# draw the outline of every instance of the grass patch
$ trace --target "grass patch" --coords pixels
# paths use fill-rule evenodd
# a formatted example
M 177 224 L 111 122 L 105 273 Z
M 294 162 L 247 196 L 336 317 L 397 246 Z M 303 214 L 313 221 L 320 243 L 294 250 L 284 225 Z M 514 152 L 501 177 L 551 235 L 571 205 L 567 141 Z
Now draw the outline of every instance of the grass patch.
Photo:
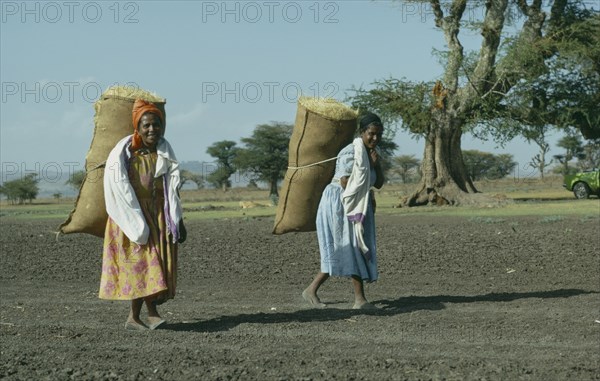
M 471 222 L 479 224 L 492 224 L 503 223 L 506 221 L 505 219 L 488 217 L 477 216 L 475 217 L 470 217 L 468 220 Z
M 21 219 L 31 219 L 35 220 L 39 219 L 60 218 L 66 218 L 73 208 L 73 202 L 68 201 L 57 203 L 51 203 L 41 200 L 30 204 L 14 205 L 0 204 L 0 218 L 7 217 Z
M 544 217 L 540 221 L 540 223 L 551 223 L 563 221 L 565 218 L 564 216 L 560 215 L 552 215 Z
M 581 217 L 580 220 L 581 223 L 589 223 L 593 222 L 600 221 L 600 213 L 596 214 L 587 214 Z
M 509 180 L 502 180 L 475 184 L 482 191 L 493 194 L 503 194 L 515 202 L 501 207 L 473 207 L 465 206 L 455 207 L 447 206 L 443 207 L 429 206 L 410 208 L 397 208 L 400 198 L 414 192 L 414 184 L 387 185 L 381 190 L 376 190 L 377 214 L 453 216 L 466 217 L 471 221 L 477 223 L 492 224 L 506 222 L 508 218 L 515 216 L 540 216 L 545 223 L 556 222 L 558 217 L 578 216 L 582 223 L 597 222 L 600 218 L 600 201 L 597 197 L 586 200 L 578 200 L 562 188 L 556 189 L 557 181 L 530 181 L 526 183 Z M 198 219 L 247 218 L 274 217 L 277 209 L 271 205 L 267 189 L 234 188 L 225 192 L 215 189 L 187 190 L 181 191 L 185 218 L 193 220 Z M 47 200 L 35 200 L 32 204 L 18 205 L 11 205 L 3 201 L 0 205 L 0 218 L 34 219 L 66 219 L 74 206 L 74 199 Z M 244 209 L 240 206 L 242 202 L 251 203 L 253 207 Z

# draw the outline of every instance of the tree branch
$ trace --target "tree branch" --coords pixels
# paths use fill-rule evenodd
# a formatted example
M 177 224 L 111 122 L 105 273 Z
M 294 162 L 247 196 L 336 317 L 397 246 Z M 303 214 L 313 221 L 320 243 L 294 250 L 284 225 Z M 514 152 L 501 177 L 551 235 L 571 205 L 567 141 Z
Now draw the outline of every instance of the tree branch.
M 465 111 L 474 104 L 476 100 L 480 95 L 485 93 L 489 94 L 494 87 L 490 85 L 490 81 L 494 74 L 497 53 L 500 42 L 500 38 L 505 20 L 505 12 L 508 5 L 508 0 L 486 1 L 486 11 L 483 23 L 481 29 L 481 33 L 483 37 L 479 58 L 468 86 L 464 87 L 464 96 L 462 97 L 460 107 Z
M 464 58 L 463 47 L 458 37 L 460 30 L 460 22 L 466 7 L 467 0 L 453 0 L 451 7 L 450 15 L 444 18 L 442 23 L 442 27 L 449 49 L 448 65 L 444 77 L 445 86 L 451 93 L 455 93 L 458 87 L 459 71 Z
M 524 15 L 528 15 L 528 11 L 529 7 L 526 2 L 526 0 L 517 0 L 517 4 L 520 9 Z
M 435 26 L 441 28 L 443 24 L 443 19 L 444 17 L 439 0 L 430 0 L 430 2 L 435 18 Z

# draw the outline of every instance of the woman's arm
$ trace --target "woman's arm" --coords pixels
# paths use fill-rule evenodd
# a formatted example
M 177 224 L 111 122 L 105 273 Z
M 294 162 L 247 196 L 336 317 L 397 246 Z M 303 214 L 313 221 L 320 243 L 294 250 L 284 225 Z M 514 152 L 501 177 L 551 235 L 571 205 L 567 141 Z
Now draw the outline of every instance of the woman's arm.
M 377 177 L 375 182 L 374 185 L 375 188 L 380 189 L 383 185 L 385 180 L 384 177 L 383 172 L 381 168 L 381 165 L 379 165 L 375 167 L 376 173 L 376 177 Z

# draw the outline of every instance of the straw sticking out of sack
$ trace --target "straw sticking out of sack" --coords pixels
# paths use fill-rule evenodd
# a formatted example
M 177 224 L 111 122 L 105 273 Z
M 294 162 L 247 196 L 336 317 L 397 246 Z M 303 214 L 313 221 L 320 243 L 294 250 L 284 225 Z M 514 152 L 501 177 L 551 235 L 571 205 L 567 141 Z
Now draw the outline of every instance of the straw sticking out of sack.
M 105 91 L 102 94 L 98 100 L 94 104 L 95 115 L 94 120 L 95 124 L 97 124 L 97 119 L 101 112 L 102 103 L 104 102 L 105 98 L 117 98 L 134 100 L 137 99 L 143 99 L 150 102 L 159 103 L 166 103 L 165 99 L 152 92 L 142 89 L 138 87 L 117 85 L 110 87 Z
M 337 120 L 352 120 L 357 118 L 358 112 L 344 104 L 332 98 L 299 97 L 298 102 L 307 109 L 328 119 Z
M 119 97 L 132 99 L 136 99 L 140 98 L 150 102 L 165 102 L 165 100 L 154 93 L 137 87 L 129 86 L 112 86 L 107 89 L 102 95 L 101 99 L 105 96 L 115 96 Z

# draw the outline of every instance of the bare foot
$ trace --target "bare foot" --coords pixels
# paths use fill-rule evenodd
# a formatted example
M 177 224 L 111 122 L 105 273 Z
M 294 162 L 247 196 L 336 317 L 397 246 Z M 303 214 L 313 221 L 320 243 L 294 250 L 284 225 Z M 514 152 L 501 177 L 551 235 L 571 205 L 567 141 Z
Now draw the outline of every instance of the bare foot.
M 353 309 L 371 310 L 375 310 L 379 309 L 379 308 L 372 304 L 368 302 L 364 301 L 365 302 L 355 302 L 355 303 L 352 308 Z
M 159 316 L 149 316 L 148 319 L 148 325 L 149 329 L 154 330 L 166 323 L 166 321 Z
M 325 308 L 326 304 L 322 303 L 319 298 L 316 294 L 312 293 L 307 289 L 306 289 L 302 292 L 302 296 L 304 299 L 306 301 L 314 307 L 319 308 Z
M 128 319 L 125 324 L 125 329 L 128 330 L 140 330 L 138 331 L 148 330 L 148 328 L 144 323 L 140 321 L 138 322 L 134 320 Z

